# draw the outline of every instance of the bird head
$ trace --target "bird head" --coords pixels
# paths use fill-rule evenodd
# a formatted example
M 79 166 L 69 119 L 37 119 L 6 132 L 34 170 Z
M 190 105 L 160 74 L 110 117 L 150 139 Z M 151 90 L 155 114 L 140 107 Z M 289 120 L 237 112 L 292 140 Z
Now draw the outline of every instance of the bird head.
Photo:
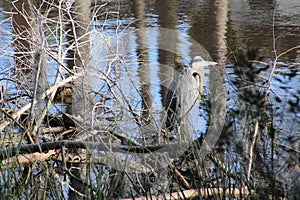
M 198 99 L 201 99 L 201 94 L 203 89 L 204 81 L 204 66 L 217 65 L 218 63 L 211 61 L 205 61 L 202 57 L 198 56 L 195 56 L 192 61 L 190 67 L 196 71 L 199 75 L 200 79 L 199 86 L 199 95 Z
M 209 61 L 205 61 L 202 57 L 198 56 L 195 56 L 192 60 L 191 64 L 191 68 L 195 68 L 193 69 L 197 70 L 197 68 L 201 68 L 201 67 L 203 68 L 205 66 L 215 65 L 219 64 L 217 62 Z

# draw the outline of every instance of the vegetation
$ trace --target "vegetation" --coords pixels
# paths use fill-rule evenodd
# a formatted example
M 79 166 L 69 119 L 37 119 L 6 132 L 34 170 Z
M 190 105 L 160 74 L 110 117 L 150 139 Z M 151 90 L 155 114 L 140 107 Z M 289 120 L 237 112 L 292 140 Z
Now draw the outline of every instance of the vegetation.
M 288 65 L 288 81 L 276 75 L 276 69 L 282 67 L 276 61 L 288 52 L 298 50 L 299 46 L 275 56 L 273 60 L 266 61 L 262 53 L 255 49 L 240 49 L 230 52 L 225 63 L 220 63 L 217 71 L 226 88 L 226 93 L 210 82 L 199 108 L 206 117 L 206 130 L 188 143 L 166 139 L 162 125 L 157 118 L 162 113 L 151 107 L 152 101 L 149 90 L 150 84 L 143 72 L 149 73 L 146 51 L 147 47 L 143 46 L 143 33 L 137 33 L 139 44 L 137 61 L 119 53 L 125 44 L 114 45 L 120 40 L 113 41 L 106 35 L 103 24 L 96 29 L 98 19 L 106 19 L 105 8 L 110 5 L 97 2 L 89 4 L 85 1 L 45 1 L 21 0 L 10 3 L 13 9 L 6 13 L 6 20 L 11 20 L 11 33 L 3 26 L 0 30 L 6 38 L 7 48 L 0 49 L 7 62 L 0 69 L 0 131 L 0 195 L 4 199 L 178 199 L 296 199 L 300 189 L 300 159 L 299 134 L 296 130 L 289 130 L 275 122 L 284 122 L 287 115 L 294 120 L 295 125 L 299 124 L 299 90 L 293 90 L 288 98 L 281 96 L 271 87 L 274 80 L 282 82 L 281 89 L 288 91 L 287 82 L 297 76 L 299 64 Z M 219 123 L 224 122 L 212 117 L 212 112 L 226 121 L 215 146 L 207 153 L 203 154 L 203 147 L 208 143 L 208 128 L 212 122 Z M 139 67 L 140 79 L 145 81 L 140 85 L 135 84 L 130 68 L 135 62 Z M 90 52 L 105 49 L 107 53 L 99 61 L 92 57 Z M 125 94 L 123 85 L 130 85 L 140 100 Z M 216 96 L 226 98 L 226 111 L 222 101 L 214 102 Z M 117 37 L 121 37 L 123 29 L 130 28 L 118 26 Z M 289 107 L 289 113 L 283 113 L 279 107 Z M 91 43 L 90 38 L 98 36 L 97 43 Z M 136 26 L 143 31 L 143 26 L 137 22 Z M 126 83 L 122 82 L 123 77 L 129 78 Z M 230 62 L 232 68 L 228 65 L 229 71 L 224 68 Z

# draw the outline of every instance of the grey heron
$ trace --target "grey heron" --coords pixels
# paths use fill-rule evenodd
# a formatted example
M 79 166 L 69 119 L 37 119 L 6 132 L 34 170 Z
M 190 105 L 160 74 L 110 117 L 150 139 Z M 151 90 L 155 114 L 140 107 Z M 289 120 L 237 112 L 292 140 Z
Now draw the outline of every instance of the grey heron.
M 176 73 L 174 78 L 170 84 L 167 93 L 164 104 L 165 109 L 167 113 L 166 122 L 166 128 L 170 131 L 177 129 L 185 115 L 189 112 L 197 100 L 201 98 L 201 94 L 203 89 L 204 79 L 204 66 L 214 65 L 217 64 L 216 62 L 206 61 L 200 56 L 195 56 L 190 65 L 183 68 L 180 72 Z

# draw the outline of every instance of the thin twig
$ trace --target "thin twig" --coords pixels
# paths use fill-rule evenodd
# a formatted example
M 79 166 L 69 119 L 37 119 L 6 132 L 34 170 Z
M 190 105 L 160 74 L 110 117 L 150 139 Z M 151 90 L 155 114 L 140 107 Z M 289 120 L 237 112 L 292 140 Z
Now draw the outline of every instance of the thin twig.
M 255 124 L 254 131 L 251 144 L 249 151 L 249 160 L 247 174 L 247 180 L 250 181 L 250 177 L 252 165 L 253 157 L 253 152 L 256 141 L 256 139 L 258 131 L 258 127 L 259 123 L 257 121 Z
M 74 75 L 76 76 L 71 76 L 52 86 L 47 90 L 43 93 L 42 98 L 43 99 L 44 99 L 52 93 L 58 88 L 61 87 L 67 83 L 71 82 L 75 80 L 80 76 L 78 75 Z M 26 105 L 21 108 L 16 112 L 12 114 L 10 118 L 13 118 L 11 119 L 16 120 L 18 118 L 29 109 L 30 109 L 33 103 L 34 106 L 37 102 L 36 100 L 31 103 L 26 104 Z M 12 122 L 8 120 L 3 122 L 0 125 L 0 131 L 1 131 Z

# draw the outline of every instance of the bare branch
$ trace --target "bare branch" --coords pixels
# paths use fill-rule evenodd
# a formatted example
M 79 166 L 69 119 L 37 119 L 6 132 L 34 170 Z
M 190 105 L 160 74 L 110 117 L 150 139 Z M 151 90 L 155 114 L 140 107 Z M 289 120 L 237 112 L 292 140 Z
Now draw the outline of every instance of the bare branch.
M 61 87 L 67 83 L 71 82 L 77 79 L 79 75 L 75 75 L 77 76 L 71 76 L 52 86 L 42 94 L 42 99 L 44 99 L 52 93 L 58 88 Z M 11 115 L 11 118 L 15 120 L 19 117 L 29 109 L 31 108 L 32 104 L 34 105 L 38 102 L 35 100 L 31 103 L 29 103 L 24 106 L 16 112 Z M 5 127 L 9 125 L 11 121 L 5 121 L 0 124 L 0 131 L 2 131 Z
M 1 169 L 4 170 L 2 169 L 14 168 L 27 165 L 31 163 L 41 162 L 49 160 L 58 153 L 54 150 L 50 150 L 46 153 L 43 153 L 37 152 L 30 154 L 19 155 L 19 156 L 4 160 L 2 160 L 1 165 L 2 165 Z

